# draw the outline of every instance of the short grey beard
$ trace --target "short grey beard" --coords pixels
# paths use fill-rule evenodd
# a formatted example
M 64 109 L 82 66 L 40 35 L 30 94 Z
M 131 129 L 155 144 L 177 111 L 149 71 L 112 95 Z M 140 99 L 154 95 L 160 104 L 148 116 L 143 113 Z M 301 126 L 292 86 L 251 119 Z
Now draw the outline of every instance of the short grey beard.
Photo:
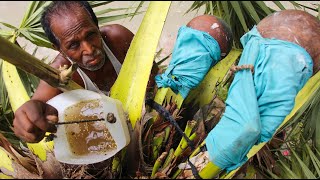
M 78 65 L 84 69 L 91 71 L 95 71 L 98 70 L 104 66 L 106 59 L 105 61 L 106 57 L 104 57 L 101 61 L 103 62 L 100 62 L 99 66 L 90 67 L 86 67 L 79 64 Z
M 88 67 L 84 66 L 78 63 L 77 62 L 78 66 L 80 67 L 87 70 L 91 71 L 95 71 L 103 67 L 104 65 L 106 60 L 106 56 L 104 56 L 104 57 L 101 61 L 99 65 L 100 66 Z M 76 63 L 75 61 L 74 61 L 62 51 L 59 51 L 72 63 Z

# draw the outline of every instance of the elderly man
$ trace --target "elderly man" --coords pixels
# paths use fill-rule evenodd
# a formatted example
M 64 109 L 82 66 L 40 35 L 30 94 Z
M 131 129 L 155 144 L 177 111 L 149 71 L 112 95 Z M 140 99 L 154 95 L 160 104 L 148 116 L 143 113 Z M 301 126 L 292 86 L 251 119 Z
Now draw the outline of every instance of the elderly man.
M 84 1 L 53 1 L 45 10 L 41 18 L 41 23 L 46 34 L 56 50 L 60 52 L 51 65 L 52 67 L 57 68 L 65 65 L 70 66 L 73 62 L 79 65 L 78 71 L 72 75 L 72 79 L 86 89 L 98 92 L 108 92 L 115 81 L 120 68 L 134 35 L 131 31 L 124 27 L 116 24 L 104 26 L 100 28 L 98 26 L 98 20 L 89 4 Z M 44 136 L 47 131 L 53 132 L 57 129 L 47 121 L 57 121 L 57 110 L 45 102 L 62 92 L 58 89 L 52 87 L 42 80 L 31 100 L 22 105 L 15 113 L 15 118 L 13 122 L 15 134 L 24 141 L 29 142 L 39 142 Z

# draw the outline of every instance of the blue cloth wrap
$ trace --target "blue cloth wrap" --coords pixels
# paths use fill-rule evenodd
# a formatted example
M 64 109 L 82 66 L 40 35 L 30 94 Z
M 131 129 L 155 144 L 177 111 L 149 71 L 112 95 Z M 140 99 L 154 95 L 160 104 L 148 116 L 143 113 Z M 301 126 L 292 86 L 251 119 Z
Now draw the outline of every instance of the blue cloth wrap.
M 172 55 L 172 58 L 168 67 L 164 73 L 155 77 L 155 80 L 159 88 L 164 87 L 170 87 L 176 94 L 179 92 L 183 98 L 186 98 L 191 89 L 195 87 L 203 80 L 205 76 L 212 66 L 216 64 L 220 59 L 220 48 L 218 42 L 211 36 L 206 32 L 205 32 L 190 28 L 186 26 L 182 26 L 179 30 Z
M 312 59 L 305 49 L 298 45 L 293 43 L 276 39 L 262 38 L 255 25 L 252 30 L 245 34 L 240 40 L 244 48 L 238 65 L 250 64 L 254 66 L 254 74 L 248 69 L 238 71 L 229 89 L 225 112 L 220 121 L 210 132 L 205 140 L 209 155 L 209 159 L 217 166 L 228 171 L 234 170 L 247 161 L 247 154 L 253 145 L 265 142 L 271 139 L 276 130 L 293 108 L 296 95 L 312 75 L 313 64 Z

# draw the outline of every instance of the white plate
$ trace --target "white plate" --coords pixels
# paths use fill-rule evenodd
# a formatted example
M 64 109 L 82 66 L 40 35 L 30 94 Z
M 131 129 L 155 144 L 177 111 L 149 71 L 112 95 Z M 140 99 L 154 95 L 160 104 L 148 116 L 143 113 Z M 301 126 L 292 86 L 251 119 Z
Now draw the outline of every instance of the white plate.
M 61 162 L 71 164 L 90 164 L 100 162 L 107 159 L 111 157 L 128 145 L 130 141 L 130 137 L 128 129 L 126 117 L 123 110 L 122 105 L 120 101 L 97 93 L 92 91 L 81 89 L 66 92 L 58 95 L 46 102 L 54 107 L 58 110 L 59 122 L 64 122 L 64 113 L 65 109 L 78 103 L 82 101 L 91 100 L 97 100 L 98 98 L 99 103 L 102 103 L 102 106 L 95 108 L 92 113 L 99 111 L 101 113 L 102 117 L 106 119 L 109 112 L 113 113 L 116 119 L 116 123 L 110 123 L 105 120 L 106 126 L 116 143 L 117 148 L 111 151 L 106 152 L 102 153 L 95 153 L 91 152 L 85 155 L 76 155 L 73 153 L 71 151 L 69 143 L 67 139 L 65 125 L 58 125 L 57 128 L 56 138 L 54 138 L 54 151 L 56 159 Z M 88 111 L 89 115 L 92 112 Z

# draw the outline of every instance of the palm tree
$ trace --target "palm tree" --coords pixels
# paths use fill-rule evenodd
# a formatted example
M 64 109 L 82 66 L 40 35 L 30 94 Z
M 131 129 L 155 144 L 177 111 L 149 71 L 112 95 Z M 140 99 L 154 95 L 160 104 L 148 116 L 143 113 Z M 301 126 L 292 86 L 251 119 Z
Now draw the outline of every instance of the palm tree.
M 319 107 L 319 85 L 317 88 L 310 92 L 314 98 L 309 100 L 303 104 L 287 124 L 277 131 L 282 132 L 285 130 L 287 134 L 285 141 L 280 143 L 285 143 L 280 147 L 276 146 L 276 147 L 269 144 L 253 157 L 251 161 L 255 160 L 253 164 L 247 163 L 247 166 L 251 167 L 251 176 L 246 178 L 252 178 L 261 172 L 265 172 L 262 176 L 270 178 L 319 178 L 319 164 L 319 150 L 319 124 L 320 120 L 318 111 Z M 198 1 L 193 3 L 187 12 L 198 10 L 203 6 L 205 6 L 205 14 L 209 14 L 217 16 L 226 21 L 231 27 L 235 38 L 234 47 L 241 48 L 240 37 L 266 16 L 276 11 L 269 7 L 262 1 Z M 312 3 L 308 6 L 294 1 L 290 1 L 294 8 L 312 11 L 318 13 L 318 17 L 320 20 L 320 4 Z M 280 1 L 272 1 L 280 10 L 284 10 L 285 8 Z M 283 153 L 284 149 L 285 147 L 285 152 L 291 152 L 291 156 L 284 156 Z M 275 137 L 271 142 L 275 143 L 278 139 Z M 240 173 L 238 177 L 243 178 Z M 276 166 L 277 168 L 272 168 Z

